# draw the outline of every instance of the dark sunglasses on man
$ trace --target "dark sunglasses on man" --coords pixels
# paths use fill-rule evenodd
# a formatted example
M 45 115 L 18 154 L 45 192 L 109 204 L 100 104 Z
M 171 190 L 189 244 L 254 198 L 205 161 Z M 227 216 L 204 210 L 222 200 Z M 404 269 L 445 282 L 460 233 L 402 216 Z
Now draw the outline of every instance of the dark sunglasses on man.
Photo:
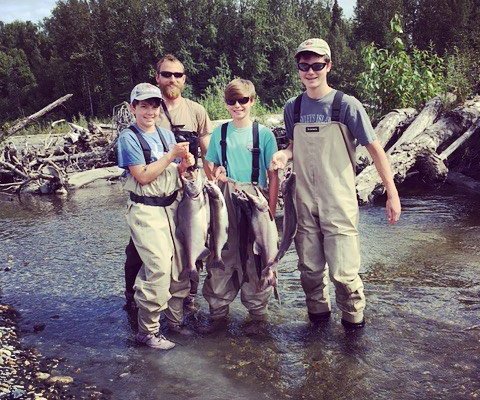
M 323 70 L 327 64 L 328 63 L 322 62 L 318 62 L 310 64 L 308 63 L 302 62 L 297 64 L 298 69 L 303 72 L 307 72 L 311 69 L 316 72 Z
M 237 102 L 241 105 L 245 105 L 246 104 L 250 101 L 250 97 L 241 97 L 243 98 L 235 99 L 225 99 L 226 104 L 230 106 L 232 106 L 236 104 Z
M 173 76 L 172 75 L 176 78 L 181 78 L 186 74 L 182 72 L 174 72 L 166 71 L 162 71 L 158 74 L 165 78 L 169 78 Z

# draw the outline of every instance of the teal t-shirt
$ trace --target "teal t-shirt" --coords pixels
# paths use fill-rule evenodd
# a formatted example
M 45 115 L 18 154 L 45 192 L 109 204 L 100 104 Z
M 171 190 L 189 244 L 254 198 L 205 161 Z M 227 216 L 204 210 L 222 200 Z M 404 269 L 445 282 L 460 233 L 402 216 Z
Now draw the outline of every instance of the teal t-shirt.
M 251 182 L 253 135 L 252 125 L 244 128 L 236 128 L 232 122 L 228 122 L 226 139 L 227 145 L 227 173 L 228 177 L 239 182 Z M 259 185 L 263 188 L 267 188 L 267 170 L 273 155 L 277 150 L 277 145 L 275 137 L 272 131 L 263 125 L 259 125 L 259 147 L 260 151 L 259 156 L 260 171 L 259 178 Z M 221 125 L 213 130 L 206 157 L 207 160 L 217 165 L 222 165 L 221 148 Z

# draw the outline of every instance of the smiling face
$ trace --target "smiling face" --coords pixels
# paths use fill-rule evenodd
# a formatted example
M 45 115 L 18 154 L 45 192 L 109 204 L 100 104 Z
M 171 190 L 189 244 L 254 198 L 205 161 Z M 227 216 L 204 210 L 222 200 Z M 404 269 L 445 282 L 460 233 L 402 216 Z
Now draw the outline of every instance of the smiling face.
M 299 70 L 299 75 L 302 82 L 306 88 L 308 93 L 314 92 L 318 89 L 328 87 L 327 82 L 327 75 L 331 68 L 332 64 L 330 60 L 324 56 L 322 56 L 310 53 L 305 54 L 300 54 L 300 57 L 298 59 L 298 63 L 305 63 L 310 64 L 319 63 L 323 63 L 327 62 L 326 66 L 320 71 L 314 71 L 311 67 L 306 72 Z
M 185 86 L 186 75 L 184 73 L 184 68 L 181 62 L 177 61 L 164 60 L 159 67 L 156 76 L 156 80 L 159 87 L 164 97 L 172 100 L 178 98 L 181 94 Z M 175 77 L 174 73 L 175 74 L 180 77 Z M 182 74 L 182 76 L 178 75 Z
M 247 94 L 242 95 L 237 98 L 229 99 L 228 104 L 226 101 L 226 107 L 231 116 L 233 120 L 239 122 L 250 118 L 251 110 L 254 100 L 250 98 Z
M 155 132 L 155 120 L 159 117 L 160 111 L 160 99 L 153 98 L 145 100 L 135 101 L 135 104 L 131 104 L 131 110 L 135 117 L 138 127 L 145 132 Z

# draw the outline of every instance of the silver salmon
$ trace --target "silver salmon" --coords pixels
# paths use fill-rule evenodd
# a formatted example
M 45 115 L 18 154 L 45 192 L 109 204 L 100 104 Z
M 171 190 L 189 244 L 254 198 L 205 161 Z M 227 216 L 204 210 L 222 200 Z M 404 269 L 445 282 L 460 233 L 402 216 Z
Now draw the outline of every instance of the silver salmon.
M 296 184 L 296 173 L 289 169 L 285 173 L 284 178 L 281 183 L 280 188 L 284 204 L 283 224 L 281 241 L 278 252 L 275 258 L 275 263 L 278 263 L 285 254 L 293 241 L 297 230 L 297 214 L 294 200 Z
M 217 267 L 225 270 L 225 268 L 221 253 L 224 246 L 228 238 L 228 214 L 224 196 L 219 186 L 213 182 L 207 180 L 205 184 L 205 189 L 208 195 L 210 207 L 210 238 L 209 247 L 212 254 L 210 266 L 214 268 Z
M 296 182 L 296 174 L 289 168 L 285 173 L 284 178 L 281 183 L 280 189 L 284 203 L 284 209 L 282 235 L 280 245 L 277 253 L 273 261 L 262 270 L 261 285 L 262 290 L 270 285 L 275 286 L 276 284 L 277 267 L 279 262 L 283 257 L 291 245 L 297 230 L 297 217 L 296 206 L 294 201 Z
M 195 177 L 193 174 L 193 179 L 186 179 L 182 177 L 184 184 L 184 190 L 182 199 L 179 204 L 177 210 L 177 228 L 176 232 L 185 249 L 187 259 L 179 278 L 182 280 L 188 277 L 192 280 L 198 281 L 199 277 L 197 269 L 195 265 L 196 261 L 205 259 L 210 253 L 209 249 L 206 246 L 209 223 L 209 209 L 208 198 L 204 192 L 204 180 L 198 170 Z
M 278 251 L 277 245 L 278 241 L 278 234 L 274 218 L 271 213 L 269 208 L 268 201 L 258 188 L 255 187 L 257 195 L 254 195 L 244 192 L 251 205 L 251 226 L 254 239 L 253 250 L 255 255 L 260 255 L 262 261 L 261 288 L 264 289 L 269 285 L 276 286 L 276 274 L 274 270 L 269 267 L 273 264 Z

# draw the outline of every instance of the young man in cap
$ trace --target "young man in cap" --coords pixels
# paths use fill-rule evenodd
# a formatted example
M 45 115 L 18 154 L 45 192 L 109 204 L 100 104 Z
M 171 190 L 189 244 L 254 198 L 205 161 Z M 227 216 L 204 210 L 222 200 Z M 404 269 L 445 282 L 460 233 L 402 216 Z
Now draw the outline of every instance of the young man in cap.
M 174 344 L 159 333 L 160 323 L 160 312 L 167 308 L 169 299 L 175 295 L 175 289 L 171 284 L 171 279 L 177 277 L 183 265 L 181 245 L 176 237 L 175 230 L 176 209 L 178 204 L 178 193 L 182 186 L 181 177 L 188 167 L 194 164 L 194 157 L 188 150 L 188 142 L 177 143 L 172 132 L 156 126 L 156 120 L 160 114 L 161 92 L 157 87 L 148 83 L 142 83 L 135 86 L 131 93 L 131 110 L 137 122 L 121 132 L 118 141 L 118 166 L 127 170 L 127 177 L 125 188 L 130 194 L 126 216 L 134 246 L 138 251 L 142 264 L 135 280 L 135 301 L 138 307 L 138 328 L 137 341 L 150 347 L 164 350 L 172 348 Z M 182 159 L 178 165 L 173 161 Z
M 336 302 L 342 313 L 341 322 L 347 330 L 362 328 L 365 323 L 364 317 L 365 299 L 362 280 L 359 275 L 360 261 L 360 252 L 358 236 L 358 220 L 359 214 L 355 183 L 355 147 L 357 143 L 366 146 L 381 177 L 387 193 L 386 212 L 389 224 L 398 221 L 401 211 L 400 201 L 386 154 L 376 138 L 369 118 L 359 101 L 330 87 L 327 82 L 327 76 L 332 67 L 330 47 L 323 39 L 313 38 L 300 43 L 295 55 L 300 78 L 306 90 L 303 94 L 288 101 L 285 107 L 284 114 L 287 135 L 291 142 L 289 147 L 276 153 L 271 164 L 272 169 L 284 168 L 289 159 L 293 159 L 294 169 L 297 175 L 296 198 L 298 214 L 298 229 L 295 242 L 299 260 L 298 265 L 301 275 L 301 282 L 305 293 L 309 319 L 315 324 L 329 320 L 331 309 L 328 287 L 328 274 L 335 287 Z
M 158 61 L 156 67 L 156 81 L 162 93 L 163 101 L 157 121 L 157 126 L 173 131 L 178 140 L 188 140 L 190 144 L 190 151 L 197 159 L 198 147 L 200 147 L 202 156 L 207 152 L 212 124 L 204 107 L 198 103 L 181 96 L 185 86 L 186 76 L 183 64 L 173 54 L 167 54 Z M 176 295 L 169 301 L 169 309 L 166 313 L 168 326 L 171 331 L 182 334 L 192 333 L 182 325 L 183 313 L 183 308 L 189 312 L 196 312 L 195 299 L 198 287 L 198 282 L 191 281 L 190 285 L 182 284 L 183 290 L 177 290 Z M 126 287 L 125 294 L 127 302 L 126 308 L 136 308 L 133 299 L 135 279 L 142 262 L 131 239 L 126 249 L 125 276 Z M 206 167 L 207 176 L 212 177 Z M 179 284 L 174 281 L 174 285 Z

